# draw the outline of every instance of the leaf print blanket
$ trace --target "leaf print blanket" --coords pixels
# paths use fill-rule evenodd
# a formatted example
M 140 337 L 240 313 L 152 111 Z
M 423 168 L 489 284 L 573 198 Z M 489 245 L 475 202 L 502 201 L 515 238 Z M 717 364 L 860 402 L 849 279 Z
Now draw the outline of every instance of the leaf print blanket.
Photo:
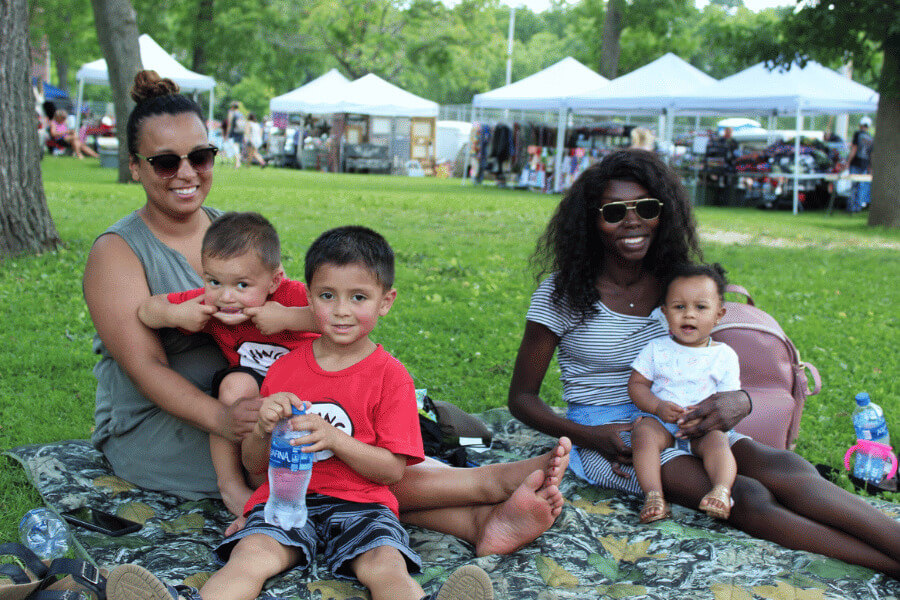
M 673 506 L 673 518 L 646 526 L 637 522 L 641 499 L 596 488 L 568 473 L 561 487 L 567 503 L 554 525 L 533 543 L 510 555 L 475 558 L 471 546 L 453 537 L 410 526 L 412 546 L 423 558 L 424 570 L 416 577 L 428 594 L 436 590 L 449 573 L 465 563 L 478 564 L 490 574 L 497 599 L 529 599 L 642 598 L 674 600 L 827 599 L 887 599 L 900 597 L 900 583 L 877 573 L 814 554 L 789 550 L 747 535 L 694 510 Z M 231 518 L 220 501 L 187 501 L 170 495 L 142 490 L 113 475 L 104 458 L 85 439 L 14 448 L 5 453 L 19 461 L 47 504 L 58 512 L 90 505 L 144 523 L 140 532 L 115 538 L 74 528 L 77 551 L 103 568 L 130 562 L 143 566 L 172 584 L 184 583 L 199 587 L 218 566 L 212 552 Z M 491 450 L 473 456 L 482 464 L 508 461 L 539 454 L 552 446 L 553 440 L 520 424 L 504 409 L 494 409 L 478 415 L 495 433 Z M 293 570 L 269 581 L 263 593 L 278 597 L 316 600 L 368 598 L 367 592 L 356 583 L 336 580 L 319 564 L 306 571 Z M 880 509 L 900 520 L 900 505 L 870 499 Z

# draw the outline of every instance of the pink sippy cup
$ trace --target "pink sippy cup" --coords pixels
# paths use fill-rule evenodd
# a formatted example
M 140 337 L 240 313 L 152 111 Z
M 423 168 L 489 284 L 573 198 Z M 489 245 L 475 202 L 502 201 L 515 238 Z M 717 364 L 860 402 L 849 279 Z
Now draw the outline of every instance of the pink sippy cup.
M 884 479 L 890 479 L 896 475 L 898 467 L 898 458 L 892 451 L 892 446 L 869 440 L 857 440 L 856 444 L 850 447 L 845 454 L 844 460 L 845 468 L 850 471 L 850 455 L 857 450 L 857 454 L 853 471 L 855 476 L 875 484 L 879 483 Z M 884 474 L 886 461 L 890 461 L 890 470 L 885 478 Z

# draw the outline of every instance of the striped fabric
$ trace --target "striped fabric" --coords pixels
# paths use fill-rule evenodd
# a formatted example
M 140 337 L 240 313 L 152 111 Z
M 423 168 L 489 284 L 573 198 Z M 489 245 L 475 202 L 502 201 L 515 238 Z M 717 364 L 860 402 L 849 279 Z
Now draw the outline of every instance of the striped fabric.
M 555 278 L 551 275 L 539 285 L 532 297 L 527 320 L 544 325 L 560 338 L 557 353 L 563 387 L 563 396 L 568 405 L 568 418 L 584 425 L 600 425 L 613 422 L 630 422 L 634 412 L 627 390 L 632 363 L 640 351 L 650 340 L 667 335 L 668 327 L 661 309 L 657 307 L 648 317 L 624 315 L 611 311 L 601 302 L 597 303 L 598 312 L 583 322 L 579 322 L 579 316 L 567 307 L 558 307 L 550 300 Z M 577 447 L 572 454 L 570 467 L 577 475 L 592 483 L 638 495 L 643 494 L 631 466 L 622 468 L 632 475 L 627 479 L 614 474 L 610 463 L 597 451 Z M 661 464 L 689 453 L 669 447 L 661 453 Z M 746 436 L 732 432 L 728 433 L 731 444 Z M 630 446 L 630 432 L 623 432 L 622 439 Z

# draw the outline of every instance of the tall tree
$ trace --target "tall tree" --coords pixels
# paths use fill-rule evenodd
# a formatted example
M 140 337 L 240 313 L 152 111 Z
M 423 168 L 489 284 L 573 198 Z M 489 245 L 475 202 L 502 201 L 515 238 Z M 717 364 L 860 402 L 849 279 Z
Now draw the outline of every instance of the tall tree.
M 69 90 L 78 60 L 87 57 L 96 58 L 97 41 L 93 26 L 91 8 L 88 0 L 32 0 L 30 6 L 30 24 L 32 43 L 39 48 L 41 38 L 46 40 L 51 58 L 55 64 L 58 86 L 65 90 Z
M 798 8 L 783 21 L 784 41 L 779 50 L 768 57 L 782 64 L 789 64 L 793 61 L 811 58 L 824 62 L 852 60 L 856 71 L 877 64 L 877 58 L 872 51 L 873 46 L 883 57 L 878 83 L 879 99 L 876 118 L 873 163 L 872 201 L 868 219 L 868 225 L 900 227 L 900 152 L 900 23 L 897 0 L 843 0 L 839 2 L 802 2 L 798 1 Z
M 620 38 L 624 25 L 626 5 L 625 0 L 608 0 L 607 4 L 602 33 L 600 74 L 609 79 L 613 79 L 617 76 L 620 53 Z
M 129 93 L 134 77 L 142 67 L 138 39 L 138 32 L 135 12 L 129 0 L 91 0 L 94 13 L 94 18 L 97 35 L 107 66 L 109 82 L 115 107 L 119 163 L 118 181 L 122 183 L 131 181 L 131 176 L 128 166 L 128 157 L 126 130 L 127 119 L 134 105 Z
M 5 100 L 0 103 L 0 141 L 0 259 L 16 255 L 54 249 L 60 241 L 47 206 L 42 183 L 36 117 L 30 85 L 31 62 L 28 41 L 28 12 L 26 0 L 0 0 L 0 96 Z

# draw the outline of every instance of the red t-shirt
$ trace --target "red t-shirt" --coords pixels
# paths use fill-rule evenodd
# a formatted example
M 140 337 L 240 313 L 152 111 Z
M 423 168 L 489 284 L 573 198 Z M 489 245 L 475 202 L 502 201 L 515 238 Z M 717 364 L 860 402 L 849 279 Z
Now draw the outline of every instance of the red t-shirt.
M 222 351 L 231 366 L 243 366 L 251 368 L 264 375 L 275 360 L 297 347 L 304 340 L 319 337 L 316 333 L 287 330 L 271 335 L 263 335 L 250 320 L 234 326 L 228 326 L 212 316 L 207 322 L 203 331 L 211 335 Z M 278 288 L 267 298 L 289 307 L 303 307 L 308 305 L 306 289 L 303 283 L 284 278 Z M 204 287 L 183 292 L 170 293 L 167 297 L 170 303 L 179 304 L 204 294 Z
M 333 425 L 359 441 L 386 449 L 393 453 L 407 456 L 407 464 L 415 464 L 424 460 L 424 456 L 413 380 L 401 363 L 379 345 L 373 353 L 358 363 L 344 370 L 332 372 L 322 370 L 315 359 L 312 348 L 313 340 L 309 339 L 272 366 L 261 388 L 262 397 L 285 390 L 294 393 L 302 400 L 313 403 L 310 411 L 319 414 Z M 383 504 L 399 515 L 398 502 L 386 485 L 370 481 L 357 473 L 330 452 L 317 453 L 307 493 L 317 493 L 354 502 Z M 269 488 L 267 481 L 252 494 L 245 507 L 245 513 L 268 498 Z

